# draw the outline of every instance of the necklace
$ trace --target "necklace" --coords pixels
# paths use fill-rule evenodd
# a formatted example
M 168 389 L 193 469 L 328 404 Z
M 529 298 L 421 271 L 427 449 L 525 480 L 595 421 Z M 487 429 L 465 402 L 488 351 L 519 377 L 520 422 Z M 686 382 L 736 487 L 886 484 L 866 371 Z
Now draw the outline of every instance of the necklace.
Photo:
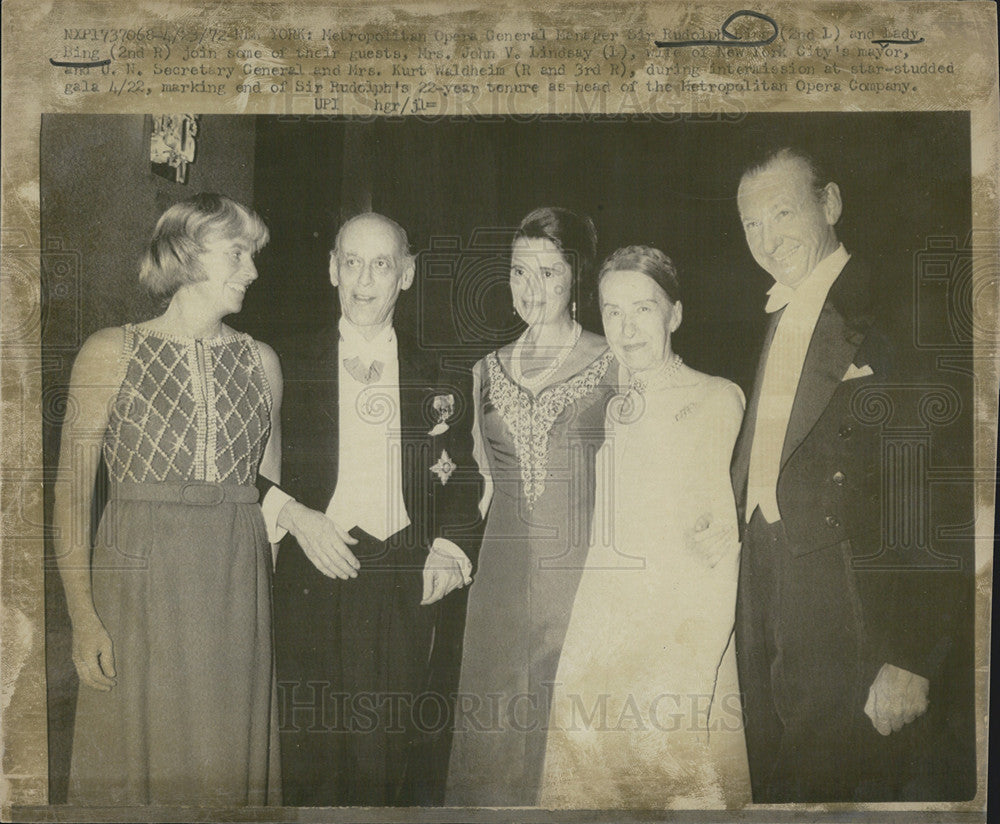
M 664 365 L 649 376 L 637 375 L 632 377 L 629 388 L 636 391 L 641 394 L 645 392 L 652 386 L 663 386 L 679 369 L 683 362 L 679 354 L 673 353 L 671 357 Z
M 510 359 L 512 375 L 517 383 L 524 387 L 533 390 L 542 386 L 563 364 L 566 360 L 578 341 L 582 333 L 582 326 L 575 321 L 569 334 L 560 345 L 558 353 L 549 366 L 541 372 L 529 378 L 524 376 L 521 365 L 526 334 L 521 336 L 516 342 Z

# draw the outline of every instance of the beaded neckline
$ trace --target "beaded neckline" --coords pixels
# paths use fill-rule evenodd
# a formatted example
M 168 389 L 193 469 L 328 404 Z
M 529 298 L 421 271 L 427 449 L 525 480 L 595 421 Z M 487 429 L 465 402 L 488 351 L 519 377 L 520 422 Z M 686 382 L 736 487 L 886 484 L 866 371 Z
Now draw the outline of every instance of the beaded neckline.
M 497 351 L 491 352 L 488 358 L 494 360 L 504 378 L 517 388 L 535 399 L 542 397 L 545 393 L 559 388 L 577 379 L 589 370 L 596 367 L 603 359 L 607 359 L 609 365 L 613 357 L 610 348 L 605 348 L 603 352 L 593 360 L 565 378 L 547 386 L 535 392 L 531 388 L 521 385 L 503 363 Z M 602 375 L 608 366 L 601 370 Z
M 235 331 L 213 337 L 204 337 L 190 336 L 167 332 L 151 328 L 143 324 L 130 323 L 125 326 L 136 333 L 146 337 L 154 337 L 183 345 L 188 345 L 199 343 L 209 346 L 221 345 L 248 338 L 246 333 Z
M 486 360 L 489 377 L 489 397 L 511 434 L 520 467 L 523 490 L 528 509 L 532 508 L 544 491 L 549 455 L 549 434 L 556 419 L 567 406 L 586 396 L 596 388 L 604 377 L 613 356 L 610 349 L 566 380 L 548 387 L 535 396 L 515 382 L 506 371 L 494 351 Z

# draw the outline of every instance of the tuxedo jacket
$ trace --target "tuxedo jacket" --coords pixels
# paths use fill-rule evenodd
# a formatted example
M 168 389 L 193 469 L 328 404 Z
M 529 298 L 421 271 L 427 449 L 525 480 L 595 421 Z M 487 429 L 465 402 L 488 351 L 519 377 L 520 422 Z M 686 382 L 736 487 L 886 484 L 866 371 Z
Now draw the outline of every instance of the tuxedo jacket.
M 472 456 L 472 422 L 471 372 L 439 372 L 435 362 L 404 335 L 398 335 L 400 443 L 386 446 L 400 449 L 402 493 L 411 524 L 379 548 L 376 542 L 363 541 L 359 576 L 348 582 L 326 576 L 313 565 L 291 534 L 281 541 L 274 578 L 274 640 L 282 730 L 282 778 L 286 803 L 313 806 L 415 804 L 421 800 L 421 766 L 430 758 L 407 713 L 405 728 L 392 729 L 379 695 L 412 695 L 435 689 L 444 641 L 462 630 L 455 606 L 464 603 L 456 592 L 431 607 L 420 606 L 424 560 L 435 538 L 447 538 L 459 546 L 475 564 L 482 530 L 478 508 L 481 479 Z M 339 332 L 335 326 L 281 347 L 284 378 L 282 413 L 282 488 L 306 506 L 324 513 L 339 482 L 351 483 L 353 479 L 339 476 Z M 380 708 L 377 719 L 353 700 L 367 696 Z M 352 696 L 340 704 L 329 695 Z M 363 734 L 346 734 L 357 723 Z M 370 460 L 386 460 L 385 453 L 372 455 Z
M 448 538 L 460 547 L 475 564 L 481 537 L 481 525 L 477 506 L 481 480 L 472 456 L 471 422 L 473 418 L 470 375 L 467 371 L 439 372 L 435 359 L 419 349 L 415 341 L 397 333 L 399 366 L 400 434 L 402 494 L 412 526 L 404 532 L 416 549 L 428 550 L 436 537 Z M 314 335 L 296 340 L 283 353 L 284 385 L 282 413 L 282 489 L 304 505 L 324 513 L 338 484 L 339 437 L 338 330 L 335 324 Z M 442 418 L 434 399 L 450 395 L 453 401 L 451 414 L 447 416 L 445 432 L 430 434 Z M 289 534 L 282 542 L 281 552 L 299 550 L 294 538 Z
M 867 647 L 863 652 L 865 684 L 870 684 L 884 662 L 928 677 L 933 683 L 953 647 L 956 633 L 967 631 L 966 569 L 926 569 L 928 552 L 903 553 L 885 546 L 894 513 L 885 498 L 905 491 L 906 477 L 890 476 L 891 456 L 885 449 L 894 427 L 906 426 L 916 415 L 906 407 L 913 406 L 913 378 L 900 361 L 901 346 L 895 345 L 876 318 L 868 270 L 856 257 L 851 257 L 829 291 L 810 341 L 787 428 L 777 486 L 777 499 L 782 523 L 793 553 L 801 563 L 809 563 L 809 555 L 837 546 L 848 548 L 853 562 L 847 585 L 854 590 L 843 594 L 845 620 L 855 620 L 859 612 Z M 744 513 L 750 452 L 766 358 L 781 312 L 771 319 L 741 433 L 735 446 L 732 470 L 734 488 L 743 524 L 750 513 Z M 784 627 L 783 633 L 813 633 L 821 644 L 823 627 Z M 912 495 L 901 506 L 918 506 Z

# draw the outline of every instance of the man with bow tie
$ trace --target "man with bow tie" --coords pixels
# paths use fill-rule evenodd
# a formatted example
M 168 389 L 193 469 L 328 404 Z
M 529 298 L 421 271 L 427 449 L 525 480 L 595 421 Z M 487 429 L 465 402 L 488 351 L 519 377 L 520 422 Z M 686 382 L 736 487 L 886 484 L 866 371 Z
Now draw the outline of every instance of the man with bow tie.
M 328 269 L 342 309 L 339 321 L 285 359 L 283 486 L 267 490 L 262 507 L 273 540 L 287 530 L 278 553 L 274 582 L 275 635 L 284 803 L 303 806 L 412 805 L 424 800 L 426 788 L 415 785 L 421 744 L 447 724 L 447 698 L 428 692 L 437 602 L 451 591 L 471 582 L 472 563 L 478 544 L 478 477 L 472 457 L 471 398 L 460 373 L 442 383 L 435 361 L 392 328 L 396 299 L 413 283 L 415 267 L 403 228 L 389 218 L 369 212 L 348 220 L 338 233 Z
M 737 203 L 748 246 L 756 262 L 775 279 L 766 308 L 771 319 L 733 462 L 733 481 L 744 525 L 736 625 L 736 644 L 754 801 L 758 803 L 907 800 L 956 797 L 953 779 L 969 765 L 958 758 L 948 763 L 947 727 L 961 724 L 950 701 L 944 663 L 951 649 L 959 572 L 943 570 L 917 571 L 907 558 L 879 554 L 883 543 L 881 431 L 859 408 L 860 393 L 881 386 L 892 405 L 893 383 L 900 384 L 899 353 L 876 321 L 867 268 L 838 241 L 835 226 L 843 210 L 839 186 L 820 175 L 815 159 L 797 149 L 781 148 L 747 170 L 739 183 Z M 862 559 L 882 557 L 881 569 Z

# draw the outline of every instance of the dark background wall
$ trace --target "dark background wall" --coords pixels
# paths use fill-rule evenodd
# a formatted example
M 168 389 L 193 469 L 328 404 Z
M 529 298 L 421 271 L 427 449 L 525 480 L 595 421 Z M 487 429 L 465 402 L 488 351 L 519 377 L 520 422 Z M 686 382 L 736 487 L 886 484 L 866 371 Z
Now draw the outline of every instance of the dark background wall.
M 199 191 L 218 190 L 255 207 L 271 230 L 271 242 L 258 257 L 259 278 L 231 324 L 281 348 L 288 338 L 326 323 L 336 313 L 336 298 L 327 276 L 328 251 L 339 222 L 368 208 L 385 213 L 405 226 L 418 259 L 417 283 L 400 301 L 396 322 L 437 354 L 472 360 L 519 333 L 507 287 L 510 232 L 532 207 L 559 204 L 591 215 L 597 225 L 601 258 L 623 244 L 645 243 L 661 247 L 679 266 L 684 294 L 684 321 L 674 346 L 693 367 L 750 385 L 765 321 L 763 307 L 770 278 L 750 258 L 738 219 L 734 194 L 749 147 L 772 136 L 809 144 L 828 162 L 845 200 L 839 233 L 848 250 L 867 258 L 878 277 L 879 296 L 905 340 L 932 339 L 964 361 L 970 343 L 966 328 L 955 324 L 953 279 L 964 276 L 961 249 L 971 225 L 969 117 L 966 112 L 756 114 L 732 120 L 709 117 L 492 120 L 325 120 L 312 118 L 201 116 L 196 160 L 183 187 L 149 174 L 149 121 L 141 116 L 45 116 L 41 145 L 43 334 L 44 452 L 51 486 L 69 366 L 84 337 L 99 327 L 150 317 L 157 309 L 137 288 L 137 264 L 158 215 L 172 203 Z M 61 586 L 53 573 L 47 583 L 51 796 L 54 803 L 64 798 L 75 689 Z M 927 287 L 922 277 L 923 251 L 937 237 L 946 274 Z M 971 399 L 971 376 L 960 367 L 948 375 L 965 399 Z M 584 307 L 581 318 L 591 329 L 601 329 L 594 307 Z M 955 428 L 971 434 L 971 402 Z M 951 494 L 970 501 L 971 490 L 957 487 Z M 970 467 L 971 451 L 952 460 Z
M 968 115 L 966 113 L 822 113 L 751 115 L 735 121 L 702 118 L 630 119 L 437 120 L 319 121 L 303 118 L 267 118 L 258 123 L 254 204 L 272 230 L 272 243 L 259 257 L 260 281 L 248 297 L 239 322 L 268 340 L 320 325 L 335 308 L 335 295 L 326 278 L 327 256 L 337 224 L 366 207 L 386 213 L 408 229 L 413 250 L 421 254 L 418 282 L 400 301 L 397 320 L 429 347 L 445 349 L 460 343 L 472 358 L 521 331 L 511 313 L 507 277 L 510 231 L 531 208 L 545 204 L 566 206 L 591 215 L 598 229 L 600 257 L 623 245 L 642 242 L 660 247 L 678 263 L 685 297 L 685 321 L 677 336 L 677 349 L 693 365 L 749 384 L 755 364 L 754 347 L 762 332 L 764 293 L 771 283 L 748 254 L 736 211 L 735 190 L 748 149 L 773 136 L 811 144 L 830 166 L 846 204 L 838 230 L 849 251 L 863 254 L 879 272 L 881 292 L 888 305 L 910 307 L 914 294 L 914 255 L 933 235 L 964 239 L 970 225 Z M 599 320 L 591 307 L 584 322 L 599 331 Z

